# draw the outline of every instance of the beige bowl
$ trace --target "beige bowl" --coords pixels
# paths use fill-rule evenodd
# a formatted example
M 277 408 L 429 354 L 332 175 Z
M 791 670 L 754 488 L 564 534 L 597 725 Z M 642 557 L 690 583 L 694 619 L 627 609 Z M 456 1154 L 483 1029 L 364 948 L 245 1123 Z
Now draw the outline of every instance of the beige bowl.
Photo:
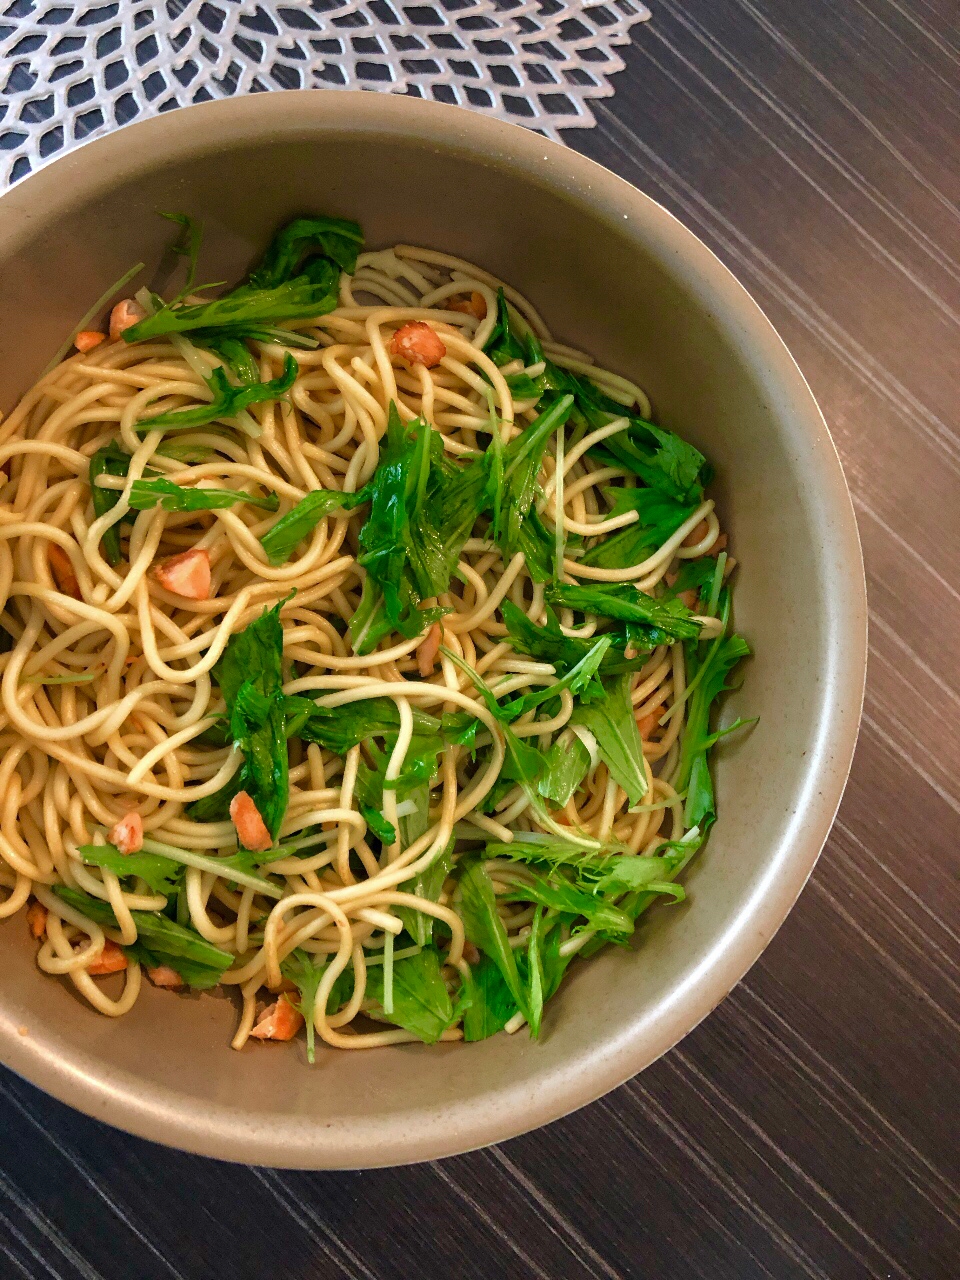
M 865 600 L 859 538 L 839 461 L 813 397 L 781 340 L 749 296 L 704 245 L 656 203 L 580 155 L 521 130 L 461 110 L 391 95 L 285 91 L 182 110 L 123 130 L 61 160 L 0 198 L 0 330 L 9 336 L 0 379 L 0 406 L 9 409 L 98 295 L 134 261 L 156 264 L 170 231 L 154 210 L 186 210 L 207 223 L 205 278 L 235 278 L 279 222 L 297 213 L 322 212 L 359 218 L 372 247 L 403 241 L 444 249 L 477 262 L 527 292 L 559 335 L 646 386 L 662 421 L 700 446 L 717 465 L 716 493 L 739 561 L 736 622 L 756 648 L 743 691 L 730 696 L 723 715 L 760 715 L 757 727 L 719 750 L 716 773 L 721 815 L 706 849 L 689 870 L 687 904 L 648 913 L 632 950 L 615 950 L 575 967 L 547 1013 L 542 1041 L 501 1035 L 477 1045 L 406 1046 L 361 1053 L 323 1051 L 311 1070 L 300 1047 L 252 1046 L 238 1054 L 228 1048 L 236 1013 L 230 1000 L 146 991 L 130 1016 L 115 1022 L 90 1011 L 63 985 L 38 973 L 22 916 L 0 924 L 0 1058 L 32 1082 L 93 1116 L 155 1140 L 228 1160 L 296 1167 L 366 1167 L 435 1158 L 511 1137 L 580 1107 L 644 1068 L 694 1027 L 744 975 L 784 919 L 813 867 L 835 814 L 854 751 L 865 672 Z

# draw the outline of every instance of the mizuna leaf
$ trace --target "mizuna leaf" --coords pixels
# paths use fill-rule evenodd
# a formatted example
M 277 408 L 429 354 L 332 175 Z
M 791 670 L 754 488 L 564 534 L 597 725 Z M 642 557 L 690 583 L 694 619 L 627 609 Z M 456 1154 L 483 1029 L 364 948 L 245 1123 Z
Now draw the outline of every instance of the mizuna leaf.
M 602 758 L 616 782 L 625 790 L 630 806 L 638 804 L 648 790 L 643 760 L 642 743 L 632 707 L 628 677 L 623 677 L 601 698 L 576 708 L 570 723 L 582 725 L 594 735 Z
M 213 395 L 213 401 L 193 408 L 169 411 L 138 421 L 135 430 L 142 434 L 153 430 L 176 431 L 191 430 L 215 421 L 233 418 L 252 404 L 279 399 L 288 391 L 295 381 L 298 371 L 297 363 L 289 353 L 285 356 L 283 373 L 270 381 L 236 386 L 230 385 L 223 367 L 215 368 L 206 381 Z M 133 330 L 125 330 L 124 337 Z
M 336 510 L 351 510 L 368 500 L 367 489 L 352 493 L 329 490 L 315 490 L 308 494 L 274 524 L 260 540 L 267 559 L 271 565 L 276 566 L 286 562 L 297 546 L 311 534 L 321 519 Z

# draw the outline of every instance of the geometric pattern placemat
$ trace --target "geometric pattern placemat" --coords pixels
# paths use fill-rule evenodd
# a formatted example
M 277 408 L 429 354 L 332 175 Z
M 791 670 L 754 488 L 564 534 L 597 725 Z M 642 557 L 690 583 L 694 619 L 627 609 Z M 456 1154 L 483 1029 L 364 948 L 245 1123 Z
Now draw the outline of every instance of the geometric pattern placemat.
M 517 0 L 432 0 L 418 5 L 394 0 L 72 0 L 14 0 L 0 15 L 0 53 L 5 81 L 0 92 L 0 189 L 81 142 L 127 123 L 182 106 L 245 93 L 296 88 L 356 88 L 404 93 L 458 104 L 535 129 L 556 140 L 563 128 L 593 126 L 589 100 L 614 93 L 608 79 L 624 66 L 615 48 L 627 42 L 630 26 L 651 16 L 639 0 Z

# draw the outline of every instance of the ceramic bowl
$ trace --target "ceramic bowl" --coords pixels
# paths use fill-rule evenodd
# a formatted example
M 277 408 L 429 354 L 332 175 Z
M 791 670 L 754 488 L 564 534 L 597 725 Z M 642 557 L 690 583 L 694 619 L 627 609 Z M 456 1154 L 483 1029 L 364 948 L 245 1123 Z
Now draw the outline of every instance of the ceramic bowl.
M 206 223 L 205 279 L 235 278 L 283 219 L 318 211 L 358 218 L 372 247 L 408 242 L 442 249 L 480 264 L 529 295 L 558 335 L 645 386 L 661 422 L 696 443 L 717 466 L 715 495 L 738 562 L 736 623 L 755 648 L 742 690 L 728 697 L 722 716 L 759 715 L 757 726 L 717 749 L 718 823 L 686 877 L 687 903 L 648 912 L 631 949 L 614 949 L 572 969 L 560 994 L 549 1004 L 541 1041 L 503 1034 L 476 1045 L 404 1046 L 359 1053 L 322 1051 L 311 1069 L 300 1045 L 228 1048 L 237 1013 L 231 1000 L 213 995 L 175 997 L 148 987 L 130 1015 L 116 1022 L 91 1011 L 65 984 L 39 974 L 22 915 L 0 924 L 0 1059 L 31 1082 L 87 1113 L 154 1140 L 228 1160 L 307 1168 L 366 1167 L 436 1158 L 508 1138 L 580 1107 L 639 1072 L 697 1025 L 744 975 L 779 928 L 814 866 L 836 811 L 855 747 L 865 671 L 865 612 L 862 561 L 852 507 L 835 450 L 809 388 L 781 340 L 749 295 L 701 242 L 653 200 L 572 150 L 467 111 L 385 94 L 283 91 L 171 112 L 89 144 L 21 183 L 0 199 L 0 331 L 9 335 L 0 374 L 0 407 L 10 409 L 99 294 L 134 262 L 158 263 L 170 229 L 155 210 L 186 210 Z

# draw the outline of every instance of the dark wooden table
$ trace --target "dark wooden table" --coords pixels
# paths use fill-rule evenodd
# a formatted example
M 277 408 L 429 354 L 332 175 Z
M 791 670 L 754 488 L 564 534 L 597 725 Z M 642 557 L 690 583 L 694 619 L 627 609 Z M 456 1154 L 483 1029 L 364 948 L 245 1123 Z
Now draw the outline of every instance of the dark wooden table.
M 956 430 L 960 342 L 960 7 L 955 0 L 656 0 L 653 22 L 637 28 L 614 98 L 596 106 L 599 128 L 567 139 L 668 206 L 721 256 L 769 313 L 811 381 L 843 458 L 860 522 L 871 595 L 871 665 L 860 745 L 839 818 L 809 888 L 760 962 L 706 1023 L 642 1076 L 575 1116 L 498 1148 L 428 1166 L 364 1173 L 310 1174 L 236 1168 L 153 1146 L 75 1114 L 6 1072 L 0 1080 L 0 1277 L 106 1280 L 482 1277 L 830 1280 L 946 1280 L 960 1276 L 960 1074 L 957 1069 L 960 828 L 957 733 L 960 651 L 960 445 Z

